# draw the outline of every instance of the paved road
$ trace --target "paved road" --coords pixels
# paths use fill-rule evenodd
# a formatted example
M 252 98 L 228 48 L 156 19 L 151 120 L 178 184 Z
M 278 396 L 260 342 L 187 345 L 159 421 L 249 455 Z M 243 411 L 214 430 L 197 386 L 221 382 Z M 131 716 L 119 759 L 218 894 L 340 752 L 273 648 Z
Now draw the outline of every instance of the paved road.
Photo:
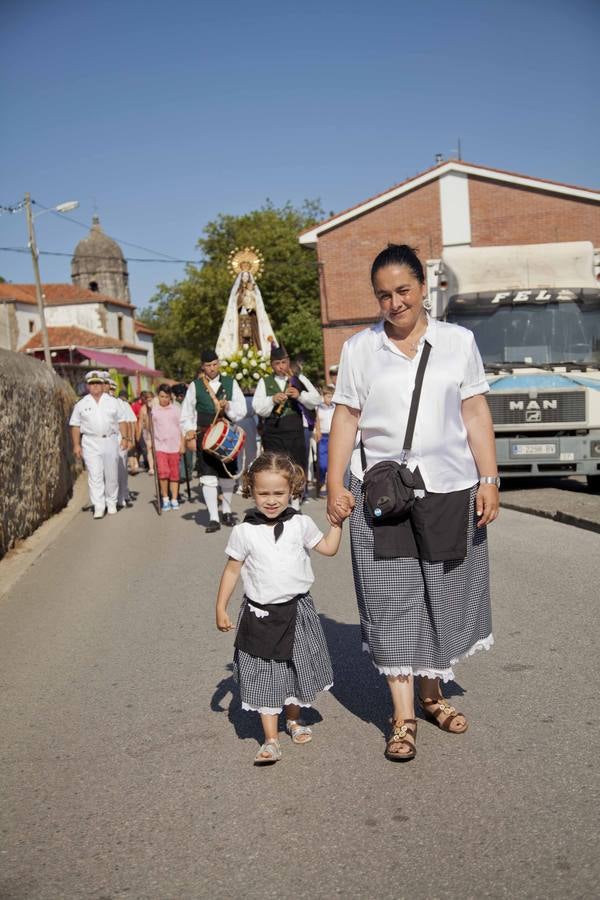
M 0 678 L 2 694 L 0 898 L 4 900 L 155 898 L 328 898 L 338 896 L 389 900 L 449 898 L 583 898 L 596 896 L 600 873 L 596 846 L 598 793 L 596 682 L 600 539 L 597 534 L 505 509 L 492 533 L 496 649 L 461 664 L 451 693 L 472 720 L 466 736 L 445 735 L 426 722 L 420 723 L 417 760 L 404 766 L 387 763 L 382 754 L 387 705 L 384 685 L 360 653 L 347 541 L 337 559 L 315 558 L 316 595 L 330 644 L 337 680 L 333 691 L 319 702 L 314 743 L 304 749 L 284 742 L 284 760 L 270 770 L 251 767 L 258 733 L 254 717 L 238 710 L 228 666 L 233 639 L 213 630 L 213 600 L 227 534 L 204 535 L 205 509 L 198 501 L 158 518 L 150 505 L 151 479 L 139 475 L 136 508 L 100 522 L 79 514 L 0 604 Z M 321 501 L 306 508 L 322 523 Z

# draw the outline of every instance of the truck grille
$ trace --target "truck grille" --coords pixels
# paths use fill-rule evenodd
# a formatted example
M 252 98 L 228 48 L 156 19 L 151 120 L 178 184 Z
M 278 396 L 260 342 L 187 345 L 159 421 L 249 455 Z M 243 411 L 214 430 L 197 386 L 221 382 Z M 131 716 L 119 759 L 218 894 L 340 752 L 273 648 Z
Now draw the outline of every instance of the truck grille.
M 487 396 L 493 420 L 495 425 L 549 424 L 548 423 L 585 422 L 585 391 L 580 390 L 575 391 L 538 392 L 535 398 L 531 398 L 528 393 L 513 393 L 507 394 L 491 391 Z

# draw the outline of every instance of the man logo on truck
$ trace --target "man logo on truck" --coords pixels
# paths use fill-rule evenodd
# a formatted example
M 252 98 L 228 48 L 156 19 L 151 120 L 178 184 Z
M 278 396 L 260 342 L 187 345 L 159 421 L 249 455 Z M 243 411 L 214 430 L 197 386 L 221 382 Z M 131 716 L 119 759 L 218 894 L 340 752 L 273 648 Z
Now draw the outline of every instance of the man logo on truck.
M 525 408 L 525 400 L 509 400 L 509 407 L 511 411 L 522 410 L 526 409 L 528 410 L 552 409 L 556 410 L 558 407 L 558 401 L 555 399 L 544 399 L 542 402 L 542 406 L 535 400 L 530 400 Z M 540 419 L 535 419 L 531 421 L 537 421 Z

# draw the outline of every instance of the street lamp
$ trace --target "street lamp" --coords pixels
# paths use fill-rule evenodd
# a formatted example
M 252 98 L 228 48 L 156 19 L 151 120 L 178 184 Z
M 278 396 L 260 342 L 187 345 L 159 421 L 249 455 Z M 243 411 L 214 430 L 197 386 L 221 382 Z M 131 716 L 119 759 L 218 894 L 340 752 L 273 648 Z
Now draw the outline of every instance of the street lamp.
M 79 205 L 79 201 L 67 201 L 33 215 L 31 205 L 31 197 L 29 192 L 25 194 L 25 206 L 28 230 L 29 246 L 32 258 L 36 291 L 36 297 L 40 321 L 40 326 L 45 362 L 52 369 L 50 347 L 45 318 L 44 303 L 39 267 L 39 252 L 37 247 L 34 226 L 34 219 L 46 212 L 53 211 L 63 213 L 76 209 Z

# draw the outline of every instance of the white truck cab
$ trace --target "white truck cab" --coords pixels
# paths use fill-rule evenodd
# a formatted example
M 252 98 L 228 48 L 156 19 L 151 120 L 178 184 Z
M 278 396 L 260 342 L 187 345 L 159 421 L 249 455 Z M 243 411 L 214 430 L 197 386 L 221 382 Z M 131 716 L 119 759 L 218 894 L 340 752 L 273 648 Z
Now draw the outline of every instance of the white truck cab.
M 433 305 L 432 314 L 473 330 L 491 387 L 488 399 L 495 427 L 499 472 L 506 477 L 527 477 L 576 474 L 586 475 L 591 490 L 600 490 L 600 252 L 589 241 L 498 247 L 455 246 L 447 248 L 440 259 L 427 262 L 428 290 Z

